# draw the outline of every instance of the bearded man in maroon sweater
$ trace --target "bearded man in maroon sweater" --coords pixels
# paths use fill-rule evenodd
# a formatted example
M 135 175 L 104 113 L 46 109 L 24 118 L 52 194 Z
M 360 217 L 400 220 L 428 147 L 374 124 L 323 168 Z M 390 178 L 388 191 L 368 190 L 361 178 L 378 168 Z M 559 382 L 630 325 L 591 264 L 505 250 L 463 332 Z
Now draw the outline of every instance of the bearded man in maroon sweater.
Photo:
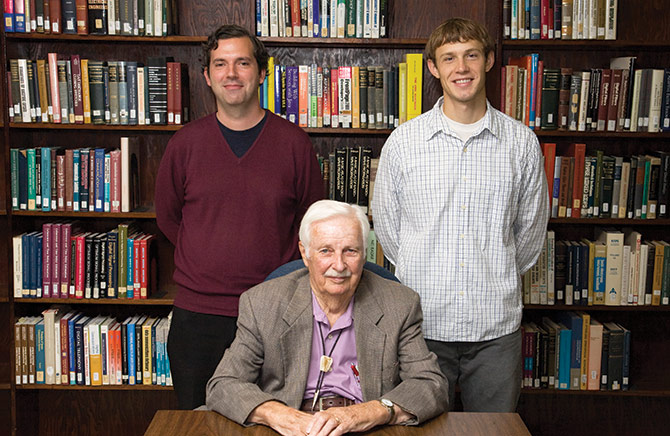
M 192 409 L 205 403 L 205 386 L 235 335 L 239 295 L 259 283 L 278 266 L 298 258 L 298 231 L 300 222 L 308 207 L 324 195 L 319 165 L 309 137 L 301 128 L 260 107 L 258 90 L 266 75 L 268 54 L 262 43 L 243 27 L 225 24 L 211 34 L 203 48 L 203 74 L 216 99 L 216 112 L 186 125 L 171 138 L 161 162 L 156 181 L 155 202 L 157 221 L 162 232 L 175 245 L 174 260 L 175 264 L 174 279 L 178 286 L 168 344 L 173 381 L 180 409 Z

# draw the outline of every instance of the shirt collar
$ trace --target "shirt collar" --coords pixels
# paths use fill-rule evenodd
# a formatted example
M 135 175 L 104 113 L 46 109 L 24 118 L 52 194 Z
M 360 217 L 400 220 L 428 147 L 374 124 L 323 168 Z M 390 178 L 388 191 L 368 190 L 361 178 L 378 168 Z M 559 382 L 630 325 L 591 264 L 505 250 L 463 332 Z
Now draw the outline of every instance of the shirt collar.
M 456 137 L 457 136 L 449 127 L 443 115 L 442 106 L 444 97 L 441 96 L 429 112 L 428 117 L 428 127 L 426 130 L 426 137 L 424 138 L 426 141 L 432 138 L 441 131 L 448 135 Z M 497 116 L 496 112 L 493 108 L 488 100 L 486 101 L 487 109 L 483 121 L 481 129 L 473 135 L 475 136 L 479 135 L 484 129 L 490 131 L 495 137 L 500 138 L 502 133 L 500 121 Z
M 353 314 L 354 298 L 352 298 L 345 312 L 340 316 L 331 330 L 345 329 L 353 324 Z M 313 315 L 315 320 L 320 323 L 324 324 L 330 328 L 330 325 L 326 315 L 322 308 L 320 306 L 316 297 L 312 290 L 312 299 Z

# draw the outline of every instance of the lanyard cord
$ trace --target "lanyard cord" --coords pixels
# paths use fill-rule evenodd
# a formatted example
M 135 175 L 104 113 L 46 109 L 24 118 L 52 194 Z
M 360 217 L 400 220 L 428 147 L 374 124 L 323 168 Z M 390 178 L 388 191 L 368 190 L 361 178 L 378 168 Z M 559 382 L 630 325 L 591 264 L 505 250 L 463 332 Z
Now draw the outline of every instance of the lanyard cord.
M 314 407 L 319 398 L 320 390 L 324 381 L 325 371 L 322 369 L 320 369 L 312 405 L 312 410 L 314 410 Z M 342 334 L 343 330 L 340 330 L 336 339 L 327 355 L 328 358 L 330 358 Z M 317 322 L 319 330 L 321 340 L 322 348 L 322 352 L 325 357 L 325 341 L 321 327 L 321 324 Z

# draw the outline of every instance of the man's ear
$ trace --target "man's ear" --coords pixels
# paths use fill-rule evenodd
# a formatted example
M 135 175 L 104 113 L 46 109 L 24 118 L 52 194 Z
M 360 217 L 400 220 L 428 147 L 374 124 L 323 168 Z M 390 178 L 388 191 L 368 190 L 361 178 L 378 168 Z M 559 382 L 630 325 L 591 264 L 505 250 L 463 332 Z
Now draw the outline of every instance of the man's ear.
M 303 241 L 298 241 L 299 249 L 303 262 L 306 268 L 308 266 L 307 263 L 308 258 L 306 254 L 306 250 L 302 242 Z
M 434 60 L 428 59 L 427 61 L 427 65 L 430 72 L 433 76 L 439 80 L 439 72 L 433 61 Z
M 495 59 L 494 52 L 492 51 L 487 55 L 486 62 L 486 72 L 489 72 L 493 66 L 494 64 Z
M 207 85 L 211 87 L 211 82 L 209 76 L 209 72 L 207 67 L 205 67 L 203 71 L 203 75 L 206 81 Z

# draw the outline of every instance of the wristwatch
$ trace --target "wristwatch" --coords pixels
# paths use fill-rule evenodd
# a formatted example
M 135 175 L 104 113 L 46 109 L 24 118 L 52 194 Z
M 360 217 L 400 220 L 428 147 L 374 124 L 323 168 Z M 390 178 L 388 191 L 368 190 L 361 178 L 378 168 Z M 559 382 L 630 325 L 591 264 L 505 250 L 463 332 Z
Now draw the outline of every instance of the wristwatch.
M 390 423 L 393 419 L 395 415 L 394 403 L 387 399 L 383 398 L 378 401 L 380 402 L 382 406 L 386 408 L 389 414 L 389 418 L 386 423 Z

